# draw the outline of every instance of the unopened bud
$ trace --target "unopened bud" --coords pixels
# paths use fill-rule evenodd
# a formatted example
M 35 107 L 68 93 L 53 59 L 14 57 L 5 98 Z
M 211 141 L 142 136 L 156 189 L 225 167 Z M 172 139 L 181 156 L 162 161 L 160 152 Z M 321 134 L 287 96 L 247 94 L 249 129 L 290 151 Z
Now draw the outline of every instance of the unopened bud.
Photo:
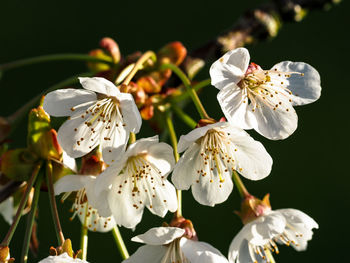
M 103 161 L 101 152 L 100 152 L 97 147 L 96 149 L 87 155 L 82 158 L 82 163 L 81 168 L 79 174 L 92 175 L 99 175 L 106 168 L 106 164 Z
M 102 72 L 111 70 L 109 65 L 105 63 L 93 62 L 88 62 L 87 65 L 90 70 L 94 72 Z M 106 60 L 107 61 L 113 61 L 113 58 L 100 49 L 96 49 L 89 52 L 89 55 L 97 58 Z
M 57 138 L 57 132 L 51 128 L 49 115 L 47 114 L 41 106 L 31 110 L 29 114 L 28 127 L 28 136 L 27 138 L 28 148 L 32 151 L 37 155 L 44 159 L 54 159 L 59 160 L 62 154 L 62 150 L 58 143 Z
M 174 217 L 170 223 L 169 226 L 172 227 L 177 227 L 185 230 L 185 234 L 184 234 L 186 238 L 196 241 L 198 241 L 198 237 L 191 221 L 181 216 L 182 217 Z
M 176 65 L 180 65 L 186 56 L 187 55 L 187 51 L 185 47 L 183 46 L 181 42 L 177 41 L 169 43 L 157 52 L 157 56 L 160 63 L 171 63 Z
M 254 220 L 258 217 L 263 215 L 268 212 L 271 211 L 271 207 L 269 199 L 269 194 L 266 194 L 262 200 L 259 199 L 251 195 L 246 196 L 243 200 L 241 204 L 241 210 L 239 211 L 235 211 L 235 212 L 241 219 L 244 225 Z
M 0 263 L 11 263 L 15 261 L 15 259 L 14 258 L 10 258 L 10 251 L 8 246 L 4 246 L 0 247 Z
M 111 56 L 112 57 L 114 62 L 117 63 L 120 61 L 120 56 L 121 58 L 119 47 L 117 43 L 111 38 L 107 37 L 106 37 L 102 39 L 101 39 L 100 43 L 99 43 L 101 47 L 105 49 Z

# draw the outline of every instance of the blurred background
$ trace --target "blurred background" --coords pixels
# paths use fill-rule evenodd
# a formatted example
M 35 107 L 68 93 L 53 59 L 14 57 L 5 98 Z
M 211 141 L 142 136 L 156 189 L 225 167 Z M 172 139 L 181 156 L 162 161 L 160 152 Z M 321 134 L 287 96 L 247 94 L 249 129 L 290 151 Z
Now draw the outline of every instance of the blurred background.
M 275 256 L 276 262 L 348 262 L 348 245 L 347 238 L 350 234 L 347 213 L 350 207 L 349 194 L 349 105 L 350 89 L 348 80 L 349 38 L 349 1 L 344 1 L 328 11 L 313 11 L 300 23 L 286 23 L 275 39 L 248 46 L 253 61 L 266 69 L 283 60 L 302 61 L 309 63 L 320 72 L 322 83 L 322 97 L 315 103 L 298 108 L 299 126 L 296 132 L 285 141 L 268 141 L 252 131 L 251 135 L 264 144 L 274 161 L 272 173 L 266 179 L 256 182 L 244 180 L 250 192 L 261 198 L 267 193 L 271 194 L 272 208 L 295 208 L 305 212 L 319 223 L 320 228 L 314 231 L 314 238 L 305 252 L 298 252 L 280 245 L 280 254 Z M 265 1 L 193 1 L 179 0 L 171 2 L 157 1 L 87 1 L 1 0 L 0 5 L 0 64 L 22 58 L 55 53 L 85 53 L 98 47 L 98 42 L 102 37 L 109 36 L 117 41 L 124 56 L 135 51 L 157 50 L 168 42 L 179 40 L 190 50 L 202 45 L 233 24 L 243 12 L 260 4 Z M 56 62 L 26 67 L 6 72 L 0 81 L 0 116 L 7 116 L 39 92 L 56 83 L 73 75 L 87 71 L 83 62 Z M 200 240 L 209 242 L 226 256 L 230 242 L 242 227 L 240 220 L 233 212 L 239 208 L 240 201 L 237 191 L 233 191 L 227 201 L 213 208 L 202 206 L 195 202 L 190 192 L 184 192 L 183 215 L 192 220 Z M 49 247 L 56 245 L 54 229 L 45 192 L 40 197 L 38 225 L 38 236 L 40 243 L 38 259 L 30 258 L 29 262 L 36 262 L 47 256 Z M 120 262 L 121 258 L 110 234 L 89 233 L 89 262 Z M 130 252 L 134 252 L 139 245 L 130 241 L 130 237 L 144 232 L 151 227 L 158 226 L 164 221 L 170 220 L 170 214 L 164 219 L 156 217 L 145 211 L 144 218 L 134 231 L 120 228 Z M 77 218 L 70 223 L 70 203 L 59 205 L 61 221 L 65 236 L 72 239 L 74 249 L 78 249 L 80 224 Z M 200 96 L 211 117 L 220 118 L 221 112 L 215 97 L 218 91 L 213 87 L 206 87 Z M 19 257 L 25 228 L 24 219 L 22 219 L 11 244 L 11 256 Z M 14 134 L 12 147 L 25 146 L 26 123 Z M 175 120 L 178 136 L 187 133 L 189 129 Z M 2 240 L 9 226 L 0 217 L 0 235 Z M 199 80 L 209 77 L 208 66 L 195 78 Z M 145 125 L 139 137 L 154 134 Z M 193 108 L 190 104 L 185 111 L 192 112 Z

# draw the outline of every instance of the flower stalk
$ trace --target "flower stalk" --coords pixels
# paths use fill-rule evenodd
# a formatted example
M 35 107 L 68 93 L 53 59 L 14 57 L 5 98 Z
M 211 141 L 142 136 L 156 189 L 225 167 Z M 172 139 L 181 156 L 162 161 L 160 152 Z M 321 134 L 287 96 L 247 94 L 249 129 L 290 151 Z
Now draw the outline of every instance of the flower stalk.
M 172 103 L 171 106 L 174 111 L 175 114 L 187 125 L 191 128 L 194 129 L 198 123 L 195 121 L 179 107 L 174 103 Z
M 123 85 L 127 85 L 129 84 L 131 80 L 140 69 L 142 69 L 143 65 L 147 60 L 151 59 L 154 61 L 156 60 L 156 56 L 154 52 L 152 51 L 147 51 L 141 56 L 135 64 L 133 68 L 129 74 L 125 79 L 122 84 Z
M 192 89 L 196 92 L 197 92 L 203 88 L 207 86 L 211 85 L 211 79 L 206 79 L 202 81 L 201 81 L 196 84 L 192 86 Z M 180 95 L 173 98 L 172 97 L 172 102 L 179 102 L 185 100 L 189 96 L 191 95 L 187 92 Z
M 129 254 L 122 237 L 120 232 L 117 226 L 116 226 L 112 229 L 112 233 L 119 251 L 122 258 L 124 260 L 128 258 L 129 258 Z
M 240 178 L 237 172 L 234 170 L 232 174 L 232 177 L 235 184 L 242 199 L 243 199 L 248 196 L 250 196 L 249 192 L 248 191 Z
M 8 70 L 30 65 L 48 62 L 59 61 L 78 61 L 89 62 L 102 63 L 107 64 L 112 66 L 116 64 L 113 61 L 100 58 L 84 54 L 71 54 L 67 53 L 69 54 L 57 54 L 47 55 L 30 58 L 23 59 L 7 63 L 0 65 L 0 71 Z
M 174 153 L 175 160 L 176 164 L 178 162 L 180 157 L 179 156 L 177 145 L 177 138 L 176 134 L 171 117 L 171 116 L 170 112 L 167 112 L 166 115 L 166 123 L 167 129 L 169 133 L 170 138 Z M 176 213 L 175 211 L 175 216 L 178 218 L 182 216 L 182 194 L 181 190 L 176 190 L 177 198 L 177 203 L 178 207 Z
M 27 223 L 22 250 L 21 261 L 21 263 L 26 263 L 28 259 L 28 253 L 31 237 L 36 214 L 37 211 L 41 185 L 43 180 L 43 176 L 40 174 L 37 179 L 35 184 L 35 188 L 33 200 L 31 207 L 31 209 L 27 219 Z
M 1 244 L 0 247 L 4 247 L 9 246 L 11 240 L 18 224 L 22 214 L 22 212 L 26 204 L 32 188 L 36 179 L 42 164 L 41 162 L 36 165 L 28 182 L 27 181 L 27 186 L 19 205 L 15 216 L 13 220 L 13 222 L 9 230 Z
M 81 253 L 82 260 L 86 260 L 87 259 L 88 243 L 88 236 L 87 219 L 88 208 L 89 206 L 87 202 L 85 209 L 85 216 L 84 221 L 81 227 L 81 228 L 80 247 L 82 252 Z
M 59 246 L 63 244 L 65 240 L 61 226 L 58 214 L 53 185 L 52 170 L 52 164 L 50 160 L 47 161 L 46 172 L 46 178 L 50 203 L 51 210 L 55 227 L 56 235 L 58 242 Z
M 160 68 L 160 70 L 169 69 L 171 69 L 180 79 L 183 83 L 187 90 L 199 114 L 202 119 L 208 119 L 210 118 L 207 113 L 194 89 L 191 87 L 191 83 L 187 76 L 185 74 L 180 68 L 173 64 L 163 64 Z

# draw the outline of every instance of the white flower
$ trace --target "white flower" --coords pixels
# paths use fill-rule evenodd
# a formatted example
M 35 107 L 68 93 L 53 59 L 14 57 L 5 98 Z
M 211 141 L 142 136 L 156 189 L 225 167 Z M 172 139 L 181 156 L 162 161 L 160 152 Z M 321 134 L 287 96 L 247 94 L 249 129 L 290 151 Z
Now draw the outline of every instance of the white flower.
M 5 200 L 0 203 L 0 213 L 3 217 L 6 222 L 10 225 L 11 225 L 13 221 L 13 217 L 15 213 L 14 205 L 14 201 L 12 195 Z M 4 186 L 0 185 L 0 192 Z
M 174 263 L 172 262 L 181 263 L 228 263 L 227 259 L 216 249 L 207 243 L 203 242 L 189 240 L 183 236 L 185 232 L 183 229 L 174 227 L 157 227 L 149 230 L 144 234 L 132 238 L 132 241 L 143 243 L 147 245 L 142 246 L 129 258 L 122 263 Z
M 313 228 L 318 228 L 318 224 L 310 217 L 301 211 L 294 209 L 278 209 L 280 210 L 271 211 L 245 225 L 233 240 L 229 249 L 229 261 L 232 263 L 252 263 L 273 262 L 271 252 L 275 252 L 278 253 L 278 248 L 276 243 L 290 245 L 298 251 L 305 250 L 307 246 L 307 241 L 311 240 L 313 232 L 312 231 Z
M 114 219 L 110 212 L 108 216 L 104 217 L 100 216 L 96 208 L 103 207 L 104 211 L 109 210 L 105 200 L 100 197 L 96 197 L 94 189 L 95 187 L 96 177 L 91 175 L 68 175 L 59 179 L 54 185 L 55 189 L 55 194 L 58 195 L 64 192 L 65 193 L 62 200 L 66 199 L 71 193 L 73 191 L 77 191 L 74 202 L 72 208 L 73 213 L 72 220 L 77 214 L 82 224 L 86 224 L 87 228 L 92 231 L 103 232 L 109 231 L 114 228 L 116 224 Z
M 153 213 L 159 216 L 164 217 L 168 210 L 172 212 L 177 211 L 177 205 L 176 192 L 174 186 L 167 180 L 167 176 L 172 170 L 175 162 L 173 154 L 173 149 L 167 143 L 158 143 L 158 135 L 150 138 L 141 139 L 130 145 L 125 153 L 119 161 L 115 163 L 100 174 L 97 180 L 96 191 L 96 196 L 103 196 L 107 198 L 108 204 L 118 225 L 122 225 L 129 228 L 134 228 L 141 220 L 144 207 L 146 207 Z M 104 216 L 105 212 L 99 209 L 100 214 Z
M 51 92 L 46 95 L 43 106 L 46 112 L 54 116 L 69 116 L 69 119 L 62 125 L 58 131 L 58 140 L 63 149 L 72 157 L 76 158 L 84 155 L 94 149 L 97 145 L 101 145 L 104 160 L 108 163 L 112 162 L 125 147 L 130 132 L 138 133 L 141 125 L 141 117 L 131 94 L 125 93 L 121 93 L 117 87 L 111 82 L 103 78 L 96 78 L 79 78 L 80 82 L 84 89 L 62 89 Z
M 259 180 L 268 176 L 271 170 L 272 160 L 262 144 L 256 141 L 243 130 L 233 126 L 226 122 L 220 122 L 195 129 L 188 134 L 180 137 L 178 148 L 179 153 L 185 151 L 173 170 L 172 181 L 177 189 L 184 190 L 188 190 L 192 185 L 192 192 L 195 199 L 201 204 L 206 205 L 213 206 L 226 200 L 231 192 L 233 187 L 231 176 L 233 170 L 235 170 L 245 177 L 251 180 Z
M 210 71 L 212 85 L 220 90 L 217 97 L 223 111 L 229 122 L 244 129 L 254 129 L 267 138 L 275 140 L 280 139 L 284 139 L 293 133 L 297 127 L 298 118 L 293 106 L 303 105 L 316 101 L 320 96 L 321 90 L 319 73 L 311 66 L 302 62 L 295 62 L 287 61 L 281 62 L 273 66 L 271 70 L 262 70 L 261 67 L 254 63 L 249 64 L 250 57 L 247 49 L 243 48 L 239 48 L 228 52 L 211 66 Z
M 39 263 L 72 263 L 70 262 L 79 263 L 88 263 L 87 261 L 79 259 L 78 258 L 74 259 L 67 254 L 68 253 L 64 253 L 58 256 L 50 256 L 38 262 Z

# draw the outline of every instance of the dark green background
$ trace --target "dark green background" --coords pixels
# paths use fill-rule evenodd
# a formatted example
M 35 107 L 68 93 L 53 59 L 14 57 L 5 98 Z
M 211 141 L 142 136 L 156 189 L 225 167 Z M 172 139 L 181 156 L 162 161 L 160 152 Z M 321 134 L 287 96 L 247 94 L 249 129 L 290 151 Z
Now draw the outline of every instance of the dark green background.
M 321 99 L 313 104 L 298 108 L 299 127 L 291 137 L 283 141 L 269 141 L 251 132 L 255 138 L 262 141 L 274 160 L 273 170 L 269 177 L 259 182 L 244 181 L 252 194 L 261 197 L 266 193 L 271 193 L 272 208 L 297 208 L 312 216 L 320 225 L 306 252 L 296 252 L 291 248 L 280 247 L 281 253 L 274 258 L 279 262 L 348 262 L 349 210 L 349 99 L 350 95 L 348 50 L 349 20 L 349 0 L 327 12 L 317 11 L 310 13 L 304 21 L 298 24 L 286 24 L 276 39 L 249 47 L 253 61 L 267 68 L 282 60 L 304 61 L 314 66 L 320 73 L 323 87 Z M 139 50 L 157 49 L 168 42 L 176 40 L 182 41 L 189 50 L 197 47 L 234 23 L 242 12 L 261 3 L 263 1 L 176 1 L 172 2 L 162 1 L 155 2 L 141 1 L 87 1 L 1 0 L 0 5 L 0 63 L 32 56 L 63 52 L 84 53 L 97 47 L 100 37 L 109 36 L 117 40 L 124 55 Z M 5 116 L 14 111 L 35 94 L 65 78 L 86 70 L 80 62 L 60 62 L 24 68 L 7 72 L 0 81 L 1 95 L 1 115 Z M 201 206 L 194 201 L 190 193 L 184 193 L 184 215 L 193 221 L 200 239 L 209 242 L 226 254 L 231 240 L 241 227 L 241 223 L 232 211 L 239 207 L 238 193 L 234 190 L 229 199 L 224 203 L 213 208 Z M 88 258 L 90 262 L 120 262 L 120 257 L 110 234 L 91 233 Z M 38 234 L 40 241 L 39 258 L 46 257 L 50 245 L 57 245 L 45 192 L 41 196 Z M 80 223 L 76 220 L 69 222 L 69 203 L 59 206 L 64 233 L 73 240 L 74 249 L 78 249 Z M 131 253 L 139 246 L 128 241 L 131 237 L 161 224 L 162 220 L 146 211 L 143 222 L 134 231 L 121 229 Z M 211 116 L 218 118 L 221 114 L 215 98 L 217 91 L 214 87 L 207 87 L 204 92 L 203 101 Z M 24 230 L 24 225 L 22 221 L 11 244 L 12 256 L 19 256 Z M 25 126 L 16 134 L 14 145 L 23 146 L 25 142 Z M 4 236 L 7 230 L 7 224 L 0 218 L 1 225 L 0 236 Z M 199 76 L 203 79 L 208 77 L 207 69 Z M 189 131 L 185 129 L 177 131 L 179 135 Z M 142 135 L 153 135 L 148 129 Z M 31 258 L 30 263 L 39 261 Z

